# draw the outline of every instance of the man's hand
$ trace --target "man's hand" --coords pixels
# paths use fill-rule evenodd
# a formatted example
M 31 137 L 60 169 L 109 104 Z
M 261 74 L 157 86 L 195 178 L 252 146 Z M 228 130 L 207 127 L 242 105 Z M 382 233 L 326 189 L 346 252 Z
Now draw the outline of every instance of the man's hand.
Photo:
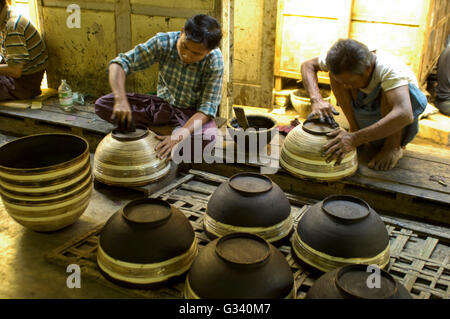
M 329 123 L 332 127 L 338 127 L 338 125 L 334 119 L 333 114 L 335 115 L 339 115 L 339 112 L 329 103 L 322 100 L 316 100 L 312 99 L 311 102 L 311 106 L 312 112 L 308 115 L 307 120 L 311 120 L 314 118 L 319 118 L 320 122 L 325 122 Z
M 113 109 L 113 112 L 111 118 L 112 120 L 116 119 L 119 123 L 119 125 L 124 125 L 124 123 L 126 127 L 130 127 L 132 122 L 132 115 L 131 108 L 127 99 L 117 99 L 116 97 L 115 102 Z
M 158 158 L 163 159 L 171 159 L 171 153 L 173 148 L 179 143 L 181 139 L 177 139 L 177 138 L 170 135 L 165 136 L 161 136 L 157 135 L 156 138 L 161 141 L 155 148 L 155 150 L 158 154 Z
M 356 149 L 357 145 L 356 144 L 355 138 L 353 133 L 349 133 L 344 130 L 340 128 L 327 134 L 328 137 L 335 137 L 323 147 L 324 155 L 327 156 L 326 162 L 329 163 L 335 159 L 336 159 L 335 166 L 340 164 L 344 158 L 346 154 Z

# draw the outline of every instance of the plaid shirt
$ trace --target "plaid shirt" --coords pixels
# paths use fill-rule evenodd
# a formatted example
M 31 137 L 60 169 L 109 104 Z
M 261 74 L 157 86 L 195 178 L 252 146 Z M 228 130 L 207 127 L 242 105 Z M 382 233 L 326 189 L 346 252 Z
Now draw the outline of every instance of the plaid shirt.
M 125 53 L 122 53 L 110 62 L 120 64 L 127 75 L 140 70 L 146 69 L 155 63 L 159 63 L 159 70 L 157 92 L 158 97 L 179 108 L 195 108 L 199 111 L 211 117 L 215 117 L 219 106 L 221 102 L 223 73 L 223 57 L 221 51 L 217 48 L 213 50 L 202 60 L 198 62 L 190 64 L 183 63 L 178 54 L 176 43 L 180 36 L 180 32 L 169 32 L 167 33 L 159 33 L 144 43 L 138 45 L 133 49 Z

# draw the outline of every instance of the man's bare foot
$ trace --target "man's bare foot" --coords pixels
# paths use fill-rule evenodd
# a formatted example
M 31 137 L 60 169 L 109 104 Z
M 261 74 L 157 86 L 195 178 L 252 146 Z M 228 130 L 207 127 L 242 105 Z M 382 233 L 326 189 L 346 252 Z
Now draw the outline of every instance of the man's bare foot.
M 383 171 L 389 170 L 393 168 L 397 165 L 397 162 L 401 159 L 403 155 L 403 151 L 402 147 L 397 147 L 387 148 L 385 147 L 380 150 L 380 152 L 369 162 L 368 167 L 375 170 L 385 170 Z

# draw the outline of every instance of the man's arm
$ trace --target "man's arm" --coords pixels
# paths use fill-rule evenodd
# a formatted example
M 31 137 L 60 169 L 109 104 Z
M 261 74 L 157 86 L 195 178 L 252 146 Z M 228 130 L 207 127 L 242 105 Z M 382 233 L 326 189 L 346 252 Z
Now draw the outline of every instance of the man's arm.
M 20 78 L 22 74 L 22 65 L 12 66 L 7 65 L 9 64 L 0 64 L 0 75 L 8 76 L 14 78 Z
M 175 145 L 187 138 L 189 138 L 193 135 L 195 130 L 201 130 L 203 125 L 211 120 L 211 117 L 201 112 L 196 112 L 185 124 L 181 129 L 174 131 L 173 135 L 167 136 L 157 136 L 158 139 L 163 141 L 157 145 L 155 149 L 158 153 L 159 158 L 163 159 L 169 156 L 169 159 L 172 150 Z
M 305 61 L 301 66 L 302 81 L 304 86 L 308 93 L 311 101 L 311 107 L 312 111 L 308 117 L 310 119 L 317 115 L 322 123 L 325 119 L 329 123 L 333 125 L 334 119 L 333 114 L 337 115 L 339 114 L 330 103 L 324 101 L 320 93 L 318 82 L 317 72 L 320 71 L 319 61 L 318 57 Z
M 161 44 L 156 36 L 146 42 L 138 45 L 133 49 L 125 53 L 122 53 L 117 57 L 111 61 L 108 69 L 109 73 L 109 81 L 115 101 L 113 110 L 112 119 L 116 119 L 123 124 L 126 121 L 129 126 L 132 120 L 132 115 L 130 106 L 126 96 L 126 76 L 134 72 L 146 69 L 158 61 L 161 55 Z
M 381 139 L 391 135 L 402 129 L 413 122 L 414 120 L 408 85 L 404 85 L 385 92 L 385 94 L 388 105 L 392 105 L 392 111 L 372 125 L 362 129 L 353 133 L 356 146 L 369 142 Z
M 336 165 L 340 163 L 345 155 L 359 146 L 365 143 L 385 138 L 397 132 L 413 122 L 414 118 L 409 93 L 409 89 L 407 84 L 385 92 L 387 104 L 392 105 L 392 109 L 388 114 L 372 125 L 355 132 L 349 133 L 341 129 L 332 132 L 326 135 L 334 138 L 324 146 L 324 155 L 328 157 L 326 162 L 330 162 L 336 158 Z
M 132 120 L 131 108 L 127 99 L 126 94 L 126 74 L 122 66 L 116 63 L 112 63 L 109 67 L 109 83 L 111 87 L 114 98 L 115 103 L 113 109 L 112 119 L 116 119 L 121 123 L 126 120 L 129 125 Z

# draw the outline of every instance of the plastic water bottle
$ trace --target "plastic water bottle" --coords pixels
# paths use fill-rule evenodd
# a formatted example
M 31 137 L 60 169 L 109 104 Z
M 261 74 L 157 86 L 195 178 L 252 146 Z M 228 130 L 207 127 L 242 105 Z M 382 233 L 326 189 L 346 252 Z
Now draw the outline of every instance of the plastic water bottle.
M 73 102 L 72 91 L 70 87 L 67 83 L 65 79 L 63 79 L 60 86 L 59 85 L 58 92 L 59 96 L 60 106 L 64 111 L 72 111 L 73 109 Z

